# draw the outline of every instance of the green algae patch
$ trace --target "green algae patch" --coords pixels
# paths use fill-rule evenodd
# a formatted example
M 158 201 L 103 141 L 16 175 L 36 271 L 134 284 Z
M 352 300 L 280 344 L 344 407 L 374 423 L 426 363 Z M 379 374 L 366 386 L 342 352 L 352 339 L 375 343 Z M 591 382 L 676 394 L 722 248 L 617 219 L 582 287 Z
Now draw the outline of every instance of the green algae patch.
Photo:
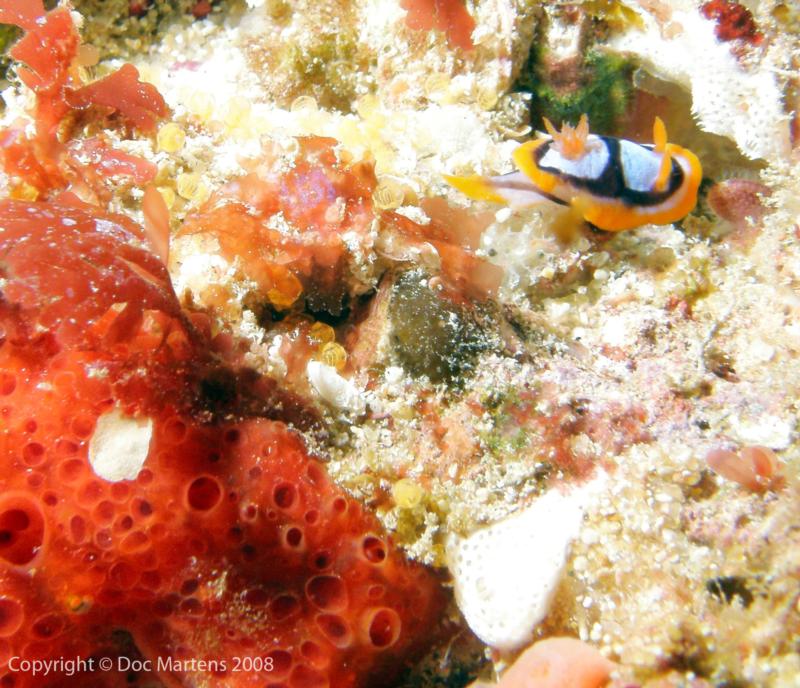
M 0 24 L 0 79 L 6 79 L 8 70 L 12 61 L 7 55 L 7 51 L 16 40 L 21 37 L 22 33 L 18 27 L 6 24 Z
M 492 339 L 482 329 L 475 314 L 466 307 L 452 302 L 434 292 L 428 285 L 427 274 L 421 271 L 410 271 L 401 275 L 394 286 L 391 305 L 392 340 L 395 353 L 400 363 L 409 374 L 416 376 L 426 375 L 432 382 L 455 382 L 475 371 L 477 355 L 492 348 Z
M 550 64 L 542 49 L 534 45 L 524 68 L 516 84 L 516 90 L 527 91 L 533 95 L 531 107 L 532 122 L 537 125 L 545 116 L 557 126 L 565 122 L 576 124 L 583 114 L 587 114 L 593 132 L 604 134 L 612 133 L 618 120 L 626 113 L 632 97 L 635 63 L 623 57 L 591 50 L 586 53 L 582 61 L 554 66 Z

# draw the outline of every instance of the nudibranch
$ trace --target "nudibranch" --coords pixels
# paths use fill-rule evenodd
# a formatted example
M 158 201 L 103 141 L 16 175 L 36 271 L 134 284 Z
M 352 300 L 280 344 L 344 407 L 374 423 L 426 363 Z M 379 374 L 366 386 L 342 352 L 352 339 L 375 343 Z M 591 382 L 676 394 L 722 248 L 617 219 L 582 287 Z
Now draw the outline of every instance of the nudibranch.
M 513 159 L 519 171 L 495 177 L 470 176 L 466 177 L 445 176 L 447 182 L 471 198 L 506 204 L 515 209 L 530 207 L 548 201 L 569 206 L 573 214 L 597 228 L 612 232 L 631 229 L 647 224 L 668 224 L 683 218 L 694 208 L 702 175 L 702 167 L 697 157 L 690 151 L 667 141 L 666 129 L 661 119 L 656 116 L 653 128 L 653 145 L 646 145 L 623 139 L 590 134 L 587 116 L 583 114 L 576 128 L 565 124 L 559 132 L 545 119 L 548 135 L 523 143 L 514 150 Z

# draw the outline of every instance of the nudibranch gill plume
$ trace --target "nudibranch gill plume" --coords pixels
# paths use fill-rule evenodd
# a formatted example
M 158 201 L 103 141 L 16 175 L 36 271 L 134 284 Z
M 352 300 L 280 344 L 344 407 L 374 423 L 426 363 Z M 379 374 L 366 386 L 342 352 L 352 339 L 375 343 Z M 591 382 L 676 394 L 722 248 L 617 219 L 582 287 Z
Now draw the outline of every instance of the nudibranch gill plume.
M 666 129 L 661 119 L 656 116 L 653 128 L 653 145 L 646 145 L 623 139 L 590 134 L 587 116 L 583 114 L 577 126 L 563 125 L 560 133 L 545 119 L 548 135 L 523 143 L 513 151 L 513 160 L 519 171 L 493 177 L 474 175 L 467 177 L 445 176 L 447 182 L 473 199 L 507 204 L 515 209 L 530 207 L 548 201 L 569 207 L 573 215 L 599 229 L 613 232 L 635 228 L 647 224 L 668 224 L 683 218 L 694 208 L 702 175 L 702 167 L 697 157 L 690 151 L 667 141 Z

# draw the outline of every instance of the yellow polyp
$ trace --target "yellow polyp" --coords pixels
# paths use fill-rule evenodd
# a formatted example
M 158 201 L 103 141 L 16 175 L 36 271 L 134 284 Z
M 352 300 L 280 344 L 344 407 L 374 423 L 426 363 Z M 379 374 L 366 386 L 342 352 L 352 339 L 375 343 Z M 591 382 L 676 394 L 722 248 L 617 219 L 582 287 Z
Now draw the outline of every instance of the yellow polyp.
M 246 98 L 239 96 L 235 96 L 229 101 L 226 113 L 224 117 L 224 123 L 231 128 L 235 128 L 245 125 L 250 116 L 251 108 L 251 103 Z
M 354 119 L 344 119 L 339 124 L 337 132 L 337 137 L 344 147 L 350 148 L 367 147 L 369 143 L 360 126 Z
M 142 82 L 151 83 L 157 85 L 156 71 L 148 65 L 138 65 L 139 79 Z
M 318 357 L 321 362 L 334 368 L 338 371 L 342 371 L 347 363 L 347 352 L 341 345 L 335 342 L 327 342 L 320 347 Z
M 266 116 L 260 116 L 252 118 L 251 123 L 252 129 L 256 134 L 261 135 L 269 133 L 274 128 L 271 122 Z
M 335 331 L 330 325 L 318 321 L 313 324 L 309 332 L 309 337 L 314 341 L 322 345 L 335 341 Z
M 331 118 L 329 114 L 324 110 L 314 109 L 304 109 L 295 114 L 299 125 L 307 132 L 313 134 L 322 134 L 326 129 L 326 127 Z
M 176 180 L 176 188 L 178 195 L 187 200 L 193 200 L 199 189 L 202 183 L 199 175 L 195 173 L 181 173 Z
M 480 86 L 476 95 L 476 102 L 481 109 L 486 111 L 491 110 L 495 107 L 498 101 L 498 95 L 495 89 L 488 86 Z
M 70 76 L 78 83 L 87 83 L 95 79 L 94 73 L 94 69 L 90 67 L 84 67 L 74 62 L 70 70 Z
M 267 296 L 271 304 L 276 308 L 280 310 L 284 310 L 291 307 L 296 299 L 291 299 L 281 291 L 275 288 L 273 288 L 267 291 Z
M 292 113 L 309 112 L 313 112 L 318 110 L 318 105 L 316 100 L 310 96 L 304 95 L 296 98 L 290 105 L 290 110 Z
M 207 93 L 199 91 L 192 94 L 187 105 L 191 113 L 203 122 L 206 122 L 211 119 L 214 109 L 214 103 L 212 99 Z
M 394 167 L 394 163 L 396 156 L 395 152 L 386 144 L 380 141 L 373 144 L 372 150 L 375 161 L 374 169 L 377 174 L 386 173 L 390 172 Z
M 388 178 L 384 178 L 379 181 L 378 185 L 373 192 L 373 202 L 375 207 L 380 210 L 394 209 L 402 205 L 405 197 L 405 193 L 401 185 L 393 179 Z
M 441 104 L 452 104 L 458 101 L 459 97 L 458 89 L 453 88 L 452 80 L 449 75 L 442 73 L 433 73 L 426 78 L 423 83 L 423 89 L 426 97 L 432 101 Z
M 174 205 L 176 198 L 175 192 L 172 188 L 168 187 L 158 187 L 158 190 L 162 197 L 168 209 L 171 209 Z
M 379 104 L 378 98 L 372 94 L 368 94 L 361 97 L 356 104 L 356 111 L 362 119 L 368 119 L 378 110 Z
M 279 309 L 288 309 L 293 305 L 302 292 L 302 285 L 296 276 L 286 268 L 281 268 L 275 270 L 272 276 L 273 281 L 273 285 L 267 292 L 267 296 L 273 306 Z
M 86 597 L 75 595 L 69 595 L 65 601 L 68 611 L 75 614 L 81 614 L 88 611 L 92 604 L 90 599 Z
M 370 115 L 365 121 L 365 129 L 370 137 L 380 137 L 386 129 L 389 124 L 389 120 L 382 112 L 375 110 Z M 396 123 L 393 119 L 392 124 Z
M 91 67 L 96 65 L 100 58 L 100 52 L 98 48 L 89 44 L 83 44 L 79 46 L 76 58 L 77 63 L 82 67 Z
M 395 482 L 392 487 L 392 495 L 396 505 L 401 508 L 412 509 L 419 505 L 422 499 L 424 493 L 422 487 L 406 477 Z
M 16 200 L 31 201 L 37 201 L 40 194 L 36 188 L 24 181 L 11 188 L 10 197 Z
M 184 131 L 181 126 L 176 123 L 172 122 L 161 127 L 157 134 L 157 144 L 159 150 L 169 153 L 174 153 L 180 150 L 184 145 L 186 136 Z
M 448 75 L 441 73 L 434 73 L 426 77 L 423 83 L 423 87 L 425 92 L 428 97 L 440 97 L 449 90 L 451 80 Z
M 191 199 L 195 204 L 201 204 L 205 202 L 209 198 L 211 194 L 210 190 L 206 184 L 201 181 L 197 187 L 193 196 Z
M 272 20 L 279 22 L 285 20 L 291 13 L 291 5 L 284 0 L 268 0 L 265 4 L 267 13 Z

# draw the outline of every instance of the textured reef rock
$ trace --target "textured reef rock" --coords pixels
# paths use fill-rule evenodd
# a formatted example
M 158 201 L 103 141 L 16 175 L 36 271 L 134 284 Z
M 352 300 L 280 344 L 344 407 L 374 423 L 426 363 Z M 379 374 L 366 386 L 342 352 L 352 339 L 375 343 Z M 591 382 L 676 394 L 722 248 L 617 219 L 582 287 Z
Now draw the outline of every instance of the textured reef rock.
M 30 37 L 5 96 L 3 160 L 1 219 L 18 240 L 3 261 L 0 339 L 3 484 L 0 545 L 0 663 L 19 649 L 26 656 L 169 657 L 177 662 L 160 674 L 58 677 L 56 685 L 254 685 L 282 688 L 365 685 L 462 688 L 474 680 L 510 688 L 569 684 L 610 688 L 735 685 L 793 688 L 799 674 L 797 580 L 800 546 L 796 425 L 800 185 L 797 159 L 797 11 L 785 2 L 589 0 L 575 4 L 493 0 L 249 0 L 242 2 L 75 0 L 92 46 L 81 43 L 67 11 L 44 16 L 38 3 L 0 2 L 4 17 L 44 40 L 60 38 L 55 60 L 39 60 Z M 597 132 L 650 143 L 655 115 L 665 120 L 672 141 L 698 154 L 705 174 L 695 210 L 674 226 L 645 226 L 613 236 L 587 230 L 561 242 L 553 234 L 558 209 L 513 210 L 467 200 L 445 185 L 444 176 L 509 173 L 514 149 L 548 118 L 574 124 L 586 112 Z M 401 557 L 398 547 L 420 562 L 448 568 L 456 594 L 447 609 L 433 574 Z M 403 678 L 397 674 L 436 637 L 441 624 L 444 640 Z M 231 671 L 234 656 L 268 662 L 273 670 Z M 225 670 L 176 663 L 193 657 L 227 661 Z M 4 684 L 40 685 L 5 668 Z M 97 58 L 124 55 L 136 68 Z

